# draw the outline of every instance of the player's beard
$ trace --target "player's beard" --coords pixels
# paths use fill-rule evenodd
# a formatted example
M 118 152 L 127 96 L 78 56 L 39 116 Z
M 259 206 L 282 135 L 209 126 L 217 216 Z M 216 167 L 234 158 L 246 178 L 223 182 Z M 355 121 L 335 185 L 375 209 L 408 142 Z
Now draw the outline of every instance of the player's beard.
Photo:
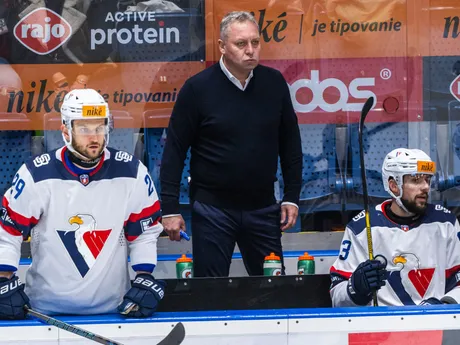
M 98 158 L 101 157 L 105 144 L 105 138 L 101 146 L 98 141 L 97 143 L 96 141 L 85 146 L 77 144 L 74 139 L 73 137 L 72 139 L 72 146 L 76 152 L 85 157 L 90 161 Z M 98 145 L 99 147 L 96 151 L 93 149 L 88 148 L 92 145 Z
M 409 201 L 403 198 L 401 198 L 401 201 L 404 207 L 410 212 L 417 215 L 423 215 L 428 205 L 428 196 L 424 204 L 422 205 L 417 205 L 416 199 Z

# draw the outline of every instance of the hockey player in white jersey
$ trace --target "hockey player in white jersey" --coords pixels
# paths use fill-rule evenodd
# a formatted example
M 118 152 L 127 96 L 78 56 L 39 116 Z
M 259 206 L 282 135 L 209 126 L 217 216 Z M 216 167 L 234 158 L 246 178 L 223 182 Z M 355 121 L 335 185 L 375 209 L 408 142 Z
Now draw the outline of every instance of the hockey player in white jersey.
M 440 304 L 457 304 L 460 298 L 460 227 L 455 215 L 441 206 L 428 203 L 432 177 L 436 171 L 435 164 L 426 153 L 417 149 L 400 148 L 390 152 L 385 158 L 382 168 L 382 178 L 385 189 L 393 198 L 369 210 L 374 254 L 383 256 L 387 262 L 386 266 L 381 260 L 368 260 L 368 254 L 366 229 L 364 211 L 359 214 L 347 225 L 338 257 L 331 268 L 331 295 L 333 306 L 360 306 L 371 305 L 373 291 L 378 291 L 378 306 L 389 306 Z
M 90 89 L 72 90 L 65 96 L 61 109 L 62 124 L 61 128 L 65 145 L 61 148 L 34 158 L 22 165 L 2 200 L 0 219 L 0 318 L 19 319 L 25 317 L 24 306 L 30 306 L 38 311 L 48 314 L 96 314 L 118 312 L 133 317 L 145 317 L 153 314 L 164 294 L 164 282 L 155 280 L 152 274 L 157 262 L 157 239 L 162 230 L 160 219 L 160 205 L 153 182 L 145 166 L 128 153 L 108 148 L 111 119 L 108 105 L 97 91 Z M 19 280 L 16 274 L 20 258 L 21 242 L 31 234 L 32 264 L 27 272 L 25 286 Z M 128 254 L 131 266 L 137 274 L 132 286 L 129 277 Z

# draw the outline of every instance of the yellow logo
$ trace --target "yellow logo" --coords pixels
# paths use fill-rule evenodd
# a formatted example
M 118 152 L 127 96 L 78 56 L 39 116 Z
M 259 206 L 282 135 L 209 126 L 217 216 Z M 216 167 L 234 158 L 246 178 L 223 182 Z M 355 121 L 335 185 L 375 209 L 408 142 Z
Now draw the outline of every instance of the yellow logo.
M 104 106 L 83 106 L 82 113 L 83 117 L 106 117 L 106 107 Z
M 418 161 L 417 163 L 417 167 L 418 173 L 425 173 L 432 174 L 436 173 L 436 164 L 435 162 L 425 161 Z
M 400 264 L 405 264 L 407 263 L 407 259 L 404 258 L 404 256 L 397 256 L 393 258 L 393 263 L 395 264 L 402 263 Z

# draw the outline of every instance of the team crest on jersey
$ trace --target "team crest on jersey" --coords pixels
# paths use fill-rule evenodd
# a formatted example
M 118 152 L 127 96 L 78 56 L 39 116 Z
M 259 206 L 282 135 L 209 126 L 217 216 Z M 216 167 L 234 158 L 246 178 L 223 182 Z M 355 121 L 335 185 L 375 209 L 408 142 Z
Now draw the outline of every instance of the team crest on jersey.
M 89 182 L 89 175 L 87 174 L 83 174 L 79 176 L 80 181 L 85 187 Z
M 409 231 L 409 226 L 405 225 L 401 225 L 401 229 L 406 232 Z
M 94 265 L 106 242 L 112 230 L 101 230 L 97 229 L 96 221 L 92 215 L 86 214 L 77 214 L 69 218 L 69 229 L 56 230 L 64 246 L 82 277 L 84 277 Z
M 388 279 L 388 281 L 393 289 L 401 300 L 405 305 L 414 304 L 402 281 L 401 276 L 402 273 L 407 274 L 408 280 L 413 286 L 422 299 L 424 298 L 433 277 L 436 268 L 420 268 L 420 260 L 414 253 L 402 253 L 393 257 L 393 264 L 397 266 L 398 270 L 390 272 Z

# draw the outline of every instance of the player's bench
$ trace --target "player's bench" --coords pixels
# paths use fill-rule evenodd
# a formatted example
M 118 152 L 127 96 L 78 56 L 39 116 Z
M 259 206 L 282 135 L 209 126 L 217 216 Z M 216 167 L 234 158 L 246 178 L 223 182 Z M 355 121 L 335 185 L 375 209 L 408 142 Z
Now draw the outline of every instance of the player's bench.
M 331 308 L 329 296 L 329 279 L 327 275 L 304 276 L 219 278 L 179 280 L 167 280 L 166 295 L 154 317 L 143 319 L 127 319 L 117 314 L 89 316 L 59 316 L 58 319 L 115 340 L 127 345 L 157 344 L 177 322 L 183 322 L 186 332 L 185 345 L 225 345 L 229 344 L 250 345 L 256 344 L 283 345 L 315 344 L 322 345 L 358 345 L 366 344 L 381 345 L 406 344 L 429 345 L 457 345 L 460 337 L 460 309 L 459 305 L 434 306 Z M 30 319 L 21 321 L 0 321 L 0 345 L 21 344 L 59 345 L 68 344 L 92 344 L 91 342 L 76 335 Z

